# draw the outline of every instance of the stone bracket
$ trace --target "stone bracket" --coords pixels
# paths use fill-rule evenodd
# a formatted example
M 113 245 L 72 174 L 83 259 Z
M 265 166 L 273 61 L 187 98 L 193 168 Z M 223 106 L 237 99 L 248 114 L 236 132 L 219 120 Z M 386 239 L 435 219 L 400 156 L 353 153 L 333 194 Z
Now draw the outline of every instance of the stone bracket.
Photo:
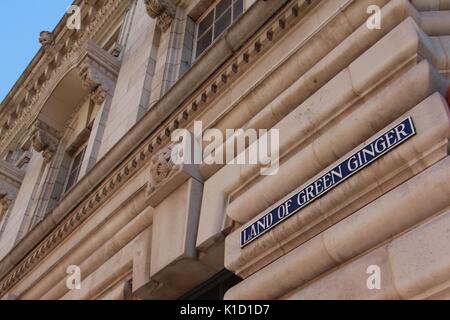
M 35 151 L 42 154 L 46 161 L 50 162 L 53 156 L 57 150 L 61 136 L 60 133 L 43 122 L 44 121 L 37 120 L 34 125 L 32 131 L 32 146 Z
M 78 66 L 78 70 L 82 83 L 83 88 L 92 94 L 92 99 L 97 103 L 101 104 L 106 99 L 106 93 L 113 89 L 120 70 L 120 61 L 115 57 L 98 46 L 94 41 L 90 40 L 87 44 L 86 50 L 82 59 Z
M 203 179 L 200 173 L 198 165 L 185 163 L 187 162 L 183 158 L 182 164 L 175 164 L 172 160 L 172 153 L 174 150 L 174 145 L 170 145 L 155 154 L 155 156 L 151 159 L 150 172 L 150 178 L 147 189 L 147 200 L 149 205 L 153 207 L 157 206 L 170 194 L 189 179 L 192 178 L 202 183 L 203 183 Z M 185 143 L 189 138 L 189 143 L 183 145 L 183 151 L 181 151 L 183 155 L 191 155 L 192 149 L 189 153 L 185 146 L 194 146 L 194 138 L 191 132 L 183 140 Z

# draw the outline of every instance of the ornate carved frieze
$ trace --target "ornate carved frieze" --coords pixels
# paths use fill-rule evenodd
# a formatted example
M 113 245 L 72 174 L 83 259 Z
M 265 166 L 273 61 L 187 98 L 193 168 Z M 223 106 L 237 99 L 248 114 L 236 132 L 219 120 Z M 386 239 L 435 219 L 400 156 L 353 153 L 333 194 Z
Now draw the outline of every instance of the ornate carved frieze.
M 162 31 L 166 31 L 170 26 L 175 16 L 176 9 L 176 5 L 179 1 L 174 2 L 170 0 L 145 0 L 146 9 L 150 17 L 157 20 L 158 25 Z

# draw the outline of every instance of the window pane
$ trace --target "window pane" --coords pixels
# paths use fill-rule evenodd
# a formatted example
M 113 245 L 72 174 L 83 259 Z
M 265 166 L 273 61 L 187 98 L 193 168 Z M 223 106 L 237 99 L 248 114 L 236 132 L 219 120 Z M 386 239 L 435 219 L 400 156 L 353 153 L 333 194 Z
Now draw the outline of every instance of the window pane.
M 215 30 L 214 39 L 215 39 L 222 34 L 225 30 L 225 29 L 231 25 L 231 8 L 223 14 L 221 18 L 216 21 L 215 26 Z
M 212 12 L 206 16 L 199 24 L 198 31 L 198 35 L 199 39 L 212 25 L 214 20 L 214 11 L 210 11 Z
M 67 182 L 66 188 L 65 191 L 66 192 L 73 186 L 77 178 L 77 173 L 78 175 L 77 171 L 72 171 Z
M 75 158 L 73 160 L 66 186 L 65 191 L 66 192 L 77 182 L 82 163 L 86 149 L 86 147 L 84 147 L 80 152 L 76 154 Z
M 221 0 L 216 7 L 216 19 L 218 19 L 225 11 L 231 7 L 231 0 Z
M 237 19 L 243 12 L 243 0 L 235 0 L 234 4 L 233 13 L 233 21 Z
M 73 162 L 72 169 L 72 171 L 76 170 L 80 165 L 82 161 L 83 155 L 84 152 L 79 152 L 81 153 L 78 153 Z
M 196 56 L 198 57 L 208 47 L 212 42 L 212 29 L 211 29 L 202 37 L 198 40 L 197 45 Z

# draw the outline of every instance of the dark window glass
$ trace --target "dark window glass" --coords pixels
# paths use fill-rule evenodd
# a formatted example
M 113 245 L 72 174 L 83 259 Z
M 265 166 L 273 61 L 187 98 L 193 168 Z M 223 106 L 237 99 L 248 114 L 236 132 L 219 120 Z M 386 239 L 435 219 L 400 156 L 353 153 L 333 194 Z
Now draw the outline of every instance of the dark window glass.
M 233 15 L 233 20 L 237 20 L 237 19 L 243 12 L 243 0 L 237 0 L 234 2 Z
M 86 148 L 85 146 L 82 150 L 77 153 L 72 163 L 72 164 L 66 186 L 65 191 L 65 192 L 69 191 L 72 187 L 77 181 L 81 167 L 83 160 Z
M 231 25 L 231 8 L 223 14 L 216 22 L 215 24 L 215 28 L 214 39 L 215 39 L 221 35 L 226 29 L 228 27 Z
M 214 11 L 213 11 L 209 14 L 200 22 L 198 30 L 198 35 L 199 39 L 212 25 L 214 20 Z
M 223 270 L 196 288 L 179 298 L 181 300 L 223 300 L 225 293 L 230 289 L 242 281 L 243 280 L 227 270 Z
M 215 19 L 218 19 L 225 11 L 231 7 L 232 1 L 230 0 L 223 0 L 219 2 L 216 7 L 216 12 Z
M 197 47 L 196 56 L 199 56 L 207 48 L 211 45 L 212 41 L 212 29 L 211 29 L 199 39 L 197 43 Z

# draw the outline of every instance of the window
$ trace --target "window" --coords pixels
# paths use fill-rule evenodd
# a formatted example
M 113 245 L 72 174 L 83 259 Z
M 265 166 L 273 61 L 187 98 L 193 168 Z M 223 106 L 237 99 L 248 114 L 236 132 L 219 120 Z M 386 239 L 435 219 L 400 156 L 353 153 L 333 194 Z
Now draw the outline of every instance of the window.
M 73 158 L 66 184 L 65 191 L 66 192 L 67 192 L 74 186 L 78 179 L 81 167 L 83 162 L 84 156 L 86 150 L 86 146 L 84 146 L 77 152 Z
M 199 56 L 236 20 L 243 12 L 244 4 L 244 0 L 220 0 L 200 18 L 197 24 L 197 29 L 195 57 Z

